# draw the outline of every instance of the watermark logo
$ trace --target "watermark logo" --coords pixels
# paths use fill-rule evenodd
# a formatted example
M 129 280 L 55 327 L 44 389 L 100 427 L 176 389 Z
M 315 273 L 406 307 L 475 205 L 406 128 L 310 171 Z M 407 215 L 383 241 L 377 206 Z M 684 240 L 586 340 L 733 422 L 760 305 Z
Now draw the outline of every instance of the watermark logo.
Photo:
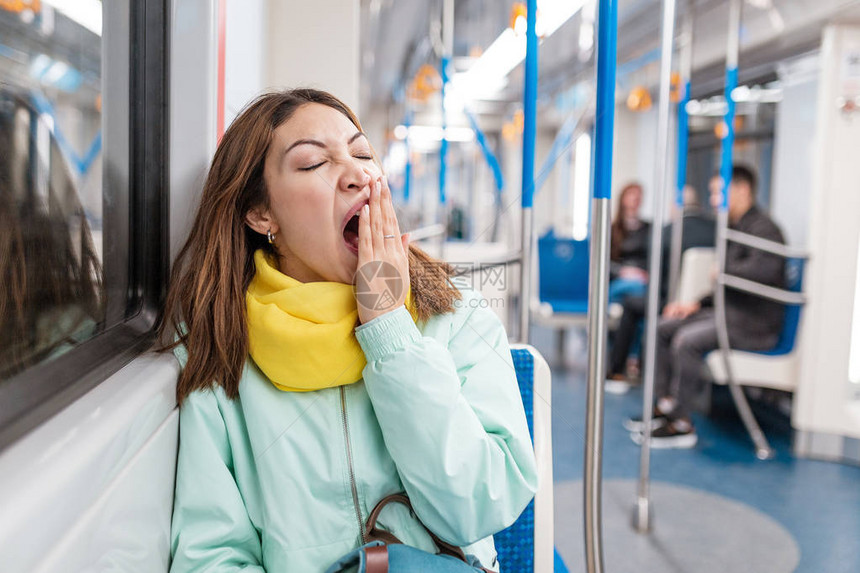
M 448 264 L 453 268 L 452 282 L 460 288 L 467 288 L 481 290 L 488 288 L 500 291 L 507 290 L 507 265 L 503 263 L 501 264 L 485 264 L 470 262 L 456 262 Z
M 355 275 L 354 288 L 357 303 L 366 309 L 374 311 L 386 311 L 394 307 L 404 291 L 404 281 L 396 267 L 383 261 L 371 261 L 361 266 Z

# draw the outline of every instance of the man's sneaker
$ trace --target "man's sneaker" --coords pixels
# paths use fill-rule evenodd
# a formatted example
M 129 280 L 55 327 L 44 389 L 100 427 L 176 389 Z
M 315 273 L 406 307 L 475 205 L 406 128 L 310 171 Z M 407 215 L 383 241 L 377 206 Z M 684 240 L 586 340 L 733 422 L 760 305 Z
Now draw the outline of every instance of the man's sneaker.
M 614 378 L 608 378 L 604 384 L 604 389 L 606 393 L 617 395 L 622 395 L 628 393 L 632 386 L 631 383 L 625 380 L 621 380 Z
M 691 425 L 688 429 L 682 430 L 677 429 L 674 424 L 667 424 L 651 432 L 651 448 L 656 449 L 684 449 L 693 448 L 697 442 L 697 435 L 695 430 Z M 637 445 L 641 445 L 644 439 L 643 433 L 632 433 L 631 438 Z
M 643 419 L 640 417 L 634 417 L 623 420 L 623 425 L 625 429 L 631 432 L 635 432 L 642 433 L 645 429 L 645 425 Z M 651 430 L 653 431 L 663 427 L 669 422 L 665 415 L 659 413 L 655 413 L 652 418 L 651 423 Z

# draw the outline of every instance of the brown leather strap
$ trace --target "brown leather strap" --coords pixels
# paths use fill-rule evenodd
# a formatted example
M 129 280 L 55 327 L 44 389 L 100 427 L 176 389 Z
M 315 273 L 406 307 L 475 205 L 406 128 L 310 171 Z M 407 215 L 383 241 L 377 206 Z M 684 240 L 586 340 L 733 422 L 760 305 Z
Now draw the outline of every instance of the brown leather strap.
M 443 541 L 425 526 L 425 528 L 431 538 L 437 546 L 441 554 L 449 555 L 465 562 L 467 562 L 465 555 L 461 548 Z
M 367 520 L 366 525 L 367 536 L 369 540 L 381 540 L 387 543 L 402 544 L 402 542 L 389 532 L 377 528 L 376 523 L 383 508 L 390 503 L 394 502 L 404 505 L 414 514 L 414 510 L 407 495 L 403 493 L 389 495 L 384 498 L 375 506 Z M 418 520 L 425 529 L 438 548 L 440 553 L 454 557 L 462 561 L 466 562 L 465 556 L 461 548 L 443 541 Z
M 395 536 L 391 533 L 385 530 L 375 528 L 368 531 L 367 536 L 368 541 L 381 541 L 387 544 L 402 544 L 402 542 Z
M 372 541 L 378 540 L 390 544 L 403 544 L 400 540 L 390 532 L 376 528 L 376 523 L 383 508 L 390 503 L 395 502 L 404 504 L 411 508 L 408 498 L 405 494 L 393 494 L 382 499 L 371 512 L 366 522 L 367 540 Z
M 388 553 L 388 548 L 385 546 L 373 546 L 365 548 L 366 566 L 366 573 L 388 573 L 389 568 Z
M 383 508 L 390 503 L 395 502 L 405 505 L 411 510 L 412 508 L 408 497 L 402 493 L 394 494 L 387 496 L 378 502 L 374 509 L 371 512 L 366 523 L 366 530 L 370 531 L 376 527 L 376 522 Z

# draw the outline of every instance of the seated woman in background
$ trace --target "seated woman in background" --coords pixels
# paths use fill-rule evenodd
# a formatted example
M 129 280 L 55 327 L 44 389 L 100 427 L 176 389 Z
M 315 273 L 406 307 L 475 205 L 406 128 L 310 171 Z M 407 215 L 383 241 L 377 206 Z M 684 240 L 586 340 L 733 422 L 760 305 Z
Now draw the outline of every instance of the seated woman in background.
M 415 512 L 394 504 L 383 511 L 377 524 L 407 544 L 435 553 L 434 545 L 424 528 L 478 558 L 485 567 L 497 568 L 492 535 L 513 523 L 532 498 L 537 485 L 534 456 L 504 327 L 475 291 L 458 291 L 449 280 L 451 267 L 429 257 L 401 235 L 386 180 L 356 117 L 344 103 L 323 91 L 300 89 L 263 95 L 248 106 L 227 130 L 214 156 L 190 236 L 175 262 L 162 329 L 183 366 L 177 388 L 180 416 L 180 439 L 172 530 L 172 571 L 323 571 L 344 554 L 366 543 L 365 520 L 378 501 L 393 493 L 407 492 Z
M 616 214 L 611 226 L 610 269 L 609 302 L 621 302 L 628 296 L 637 296 L 645 293 L 648 277 L 647 267 L 651 225 L 639 217 L 642 200 L 642 186 L 637 183 L 630 183 L 622 189 L 618 200 Z
M 646 294 L 631 296 L 627 296 L 622 303 L 623 312 L 613 338 L 612 345 L 609 355 L 606 391 L 613 393 L 624 393 L 630 388 L 628 374 L 629 363 L 638 365 L 639 359 L 633 360 L 630 355 L 636 343 L 641 324 L 646 315 L 647 307 Z M 691 248 L 714 247 L 716 232 L 716 222 L 710 214 L 705 212 L 695 189 L 690 186 L 685 186 L 683 193 L 684 206 L 682 214 L 682 226 L 681 255 Z M 662 248 L 660 294 L 659 300 L 661 310 L 666 302 L 670 291 L 670 270 L 673 226 L 670 222 L 662 230 Z M 716 179 L 721 182 L 718 175 Z

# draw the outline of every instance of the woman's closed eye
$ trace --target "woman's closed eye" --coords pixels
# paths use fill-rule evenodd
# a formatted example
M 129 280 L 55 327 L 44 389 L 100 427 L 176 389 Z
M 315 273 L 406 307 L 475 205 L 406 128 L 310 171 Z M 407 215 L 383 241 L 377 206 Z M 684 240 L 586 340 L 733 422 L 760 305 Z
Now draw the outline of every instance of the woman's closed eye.
M 297 168 L 301 171 L 312 171 L 320 167 L 326 163 L 326 161 L 323 161 L 304 167 Z M 368 154 L 357 154 L 352 157 L 357 159 L 370 161 L 374 160 L 372 156 Z
M 299 167 L 298 169 L 301 171 L 313 171 L 327 162 L 323 161 L 306 167 Z
M 362 146 L 358 145 L 354 147 L 350 152 L 353 158 L 361 160 L 372 160 L 373 158 L 371 153 L 366 147 Z

